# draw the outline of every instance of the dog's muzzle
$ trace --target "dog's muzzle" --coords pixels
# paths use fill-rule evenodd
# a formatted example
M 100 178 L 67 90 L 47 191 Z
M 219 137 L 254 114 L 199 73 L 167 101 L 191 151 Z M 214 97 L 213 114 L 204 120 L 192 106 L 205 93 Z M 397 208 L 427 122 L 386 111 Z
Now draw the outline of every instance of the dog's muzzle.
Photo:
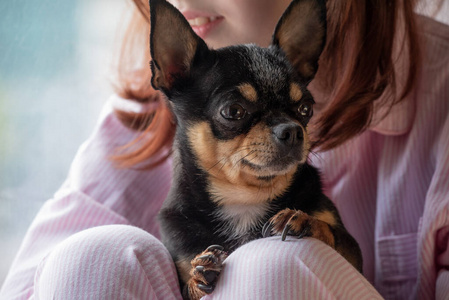
M 260 153 L 258 161 L 252 160 L 242 160 L 243 164 L 257 171 L 264 172 L 269 171 L 277 173 L 282 173 L 303 160 L 305 154 L 304 147 L 304 133 L 303 129 L 299 124 L 292 122 L 285 123 L 280 123 L 271 127 L 271 138 L 269 150 L 264 151 L 263 149 L 257 151 Z

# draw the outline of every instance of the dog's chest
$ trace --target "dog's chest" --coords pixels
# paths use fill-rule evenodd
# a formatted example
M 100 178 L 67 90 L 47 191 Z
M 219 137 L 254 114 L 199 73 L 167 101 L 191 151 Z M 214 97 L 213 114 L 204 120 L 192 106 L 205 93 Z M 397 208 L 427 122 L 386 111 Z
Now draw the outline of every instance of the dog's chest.
M 270 210 L 268 203 L 259 203 L 257 204 L 235 204 L 223 205 L 216 213 L 215 217 L 221 224 L 216 231 L 217 234 L 222 237 L 228 242 L 234 242 L 238 244 L 242 244 L 250 240 L 254 239 L 254 231 L 262 226 L 265 219 L 265 216 Z

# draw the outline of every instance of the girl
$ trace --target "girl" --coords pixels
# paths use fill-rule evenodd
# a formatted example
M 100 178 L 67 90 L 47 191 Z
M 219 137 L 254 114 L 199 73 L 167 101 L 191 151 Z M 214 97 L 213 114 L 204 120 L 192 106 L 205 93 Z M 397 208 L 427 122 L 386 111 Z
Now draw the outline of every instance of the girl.
M 310 160 L 323 171 L 327 193 L 337 206 L 348 229 L 360 244 L 364 258 L 364 277 L 356 271 L 332 249 L 312 238 L 286 243 L 276 237 L 254 241 L 239 248 L 229 256 L 215 291 L 204 298 L 239 299 L 317 299 L 322 298 L 365 299 L 445 298 L 449 293 L 449 138 L 449 88 L 447 84 L 449 73 L 449 27 L 413 12 L 416 1 L 404 0 L 375 1 L 361 0 L 328 0 L 328 39 L 317 76 L 310 88 L 317 102 L 313 125 L 310 129 L 315 141 L 315 153 Z M 167 251 L 159 241 L 156 214 L 169 189 L 171 174 L 170 148 L 175 125 L 166 104 L 150 86 L 148 39 L 149 9 L 145 1 L 135 0 L 136 10 L 124 39 L 118 74 L 119 89 L 106 106 L 91 138 L 80 148 L 64 185 L 43 207 L 30 227 L 0 293 L 1 299 L 179 299 L 180 295 L 175 268 Z M 195 31 L 212 47 L 251 42 L 268 45 L 275 23 L 290 1 L 284 0 L 171 0 L 189 21 Z M 128 147 L 118 154 L 117 147 L 127 143 Z M 136 139 L 136 129 L 145 131 Z

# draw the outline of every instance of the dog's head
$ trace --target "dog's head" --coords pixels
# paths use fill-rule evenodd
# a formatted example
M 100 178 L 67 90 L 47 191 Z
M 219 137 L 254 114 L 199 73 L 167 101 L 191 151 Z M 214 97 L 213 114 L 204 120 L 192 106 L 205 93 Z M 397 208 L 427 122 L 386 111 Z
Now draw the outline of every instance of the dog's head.
M 254 187 L 259 193 L 265 188 L 270 191 L 270 197 L 279 195 L 288 187 L 289 182 L 299 165 L 305 162 L 309 149 L 306 127 L 312 115 L 313 98 L 306 87 L 317 71 L 319 57 L 324 46 L 326 30 L 325 0 L 296 0 L 291 3 L 277 24 L 271 44 L 267 49 L 253 45 L 241 45 L 212 50 L 208 48 L 203 40 L 196 35 L 180 12 L 164 0 L 151 0 L 151 33 L 150 37 L 153 75 L 152 84 L 155 89 L 160 89 L 171 102 L 178 124 L 178 147 L 190 147 L 195 158 L 197 166 L 210 174 L 211 185 L 215 188 L 229 184 L 235 190 L 237 186 Z M 266 195 L 256 201 L 262 201 Z

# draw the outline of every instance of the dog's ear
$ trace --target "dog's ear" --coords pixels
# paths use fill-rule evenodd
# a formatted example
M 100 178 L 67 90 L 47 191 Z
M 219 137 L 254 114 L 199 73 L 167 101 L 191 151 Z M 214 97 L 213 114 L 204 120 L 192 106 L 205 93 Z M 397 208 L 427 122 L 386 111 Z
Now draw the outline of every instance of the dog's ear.
M 203 40 L 195 34 L 188 22 L 178 10 L 165 0 L 150 0 L 150 15 L 151 21 L 150 44 L 150 48 L 152 59 L 151 65 L 152 73 L 152 78 L 151 82 L 153 87 L 165 91 L 170 90 L 175 79 L 183 78 L 189 74 L 196 52 L 200 47 L 208 49 Z
M 293 0 L 280 19 L 276 27 L 273 37 L 272 44 L 281 48 L 300 76 L 308 82 L 312 80 L 315 75 L 318 68 L 318 59 L 324 47 L 326 36 L 326 0 Z

